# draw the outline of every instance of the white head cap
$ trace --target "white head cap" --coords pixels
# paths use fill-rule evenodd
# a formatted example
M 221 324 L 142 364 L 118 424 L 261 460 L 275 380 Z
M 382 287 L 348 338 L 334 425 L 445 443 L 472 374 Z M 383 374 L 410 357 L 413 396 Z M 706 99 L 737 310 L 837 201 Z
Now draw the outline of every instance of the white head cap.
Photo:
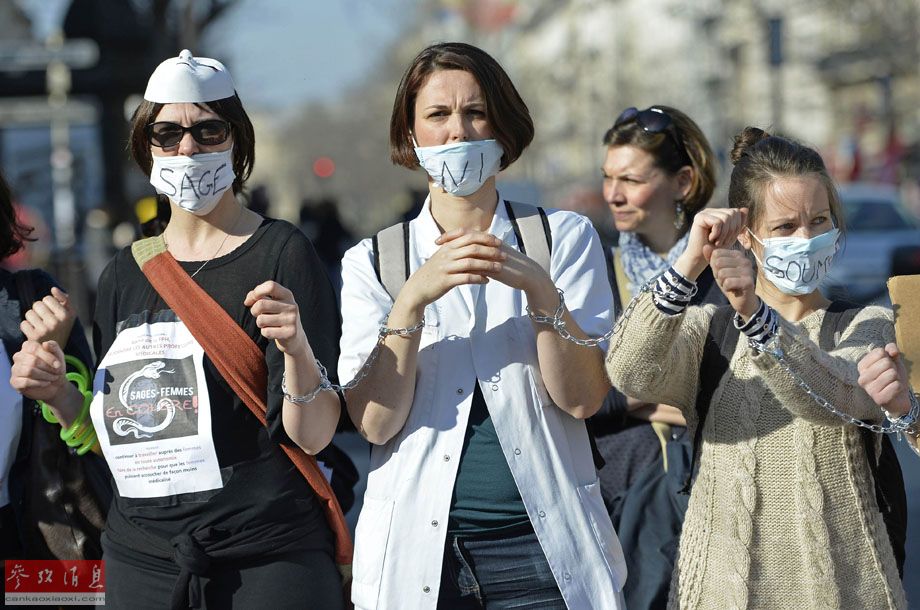
M 143 99 L 157 103 L 192 103 L 207 102 L 232 97 L 235 92 L 234 83 L 226 67 L 220 62 L 210 58 L 193 57 L 189 50 L 183 50 L 178 57 L 167 59 L 156 68 L 150 78 Z

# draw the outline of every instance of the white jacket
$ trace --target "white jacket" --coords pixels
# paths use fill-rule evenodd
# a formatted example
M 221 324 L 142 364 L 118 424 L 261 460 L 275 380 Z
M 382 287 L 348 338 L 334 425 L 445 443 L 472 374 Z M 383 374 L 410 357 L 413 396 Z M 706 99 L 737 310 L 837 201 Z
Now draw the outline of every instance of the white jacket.
M 556 408 L 545 389 L 538 366 L 535 332 L 525 312 L 525 294 L 494 280 L 485 285 L 456 287 L 426 308 L 420 348 L 413 406 L 403 429 L 387 444 L 373 447 L 366 495 L 357 526 L 352 591 L 355 608 L 370 610 L 436 609 L 450 504 L 475 384 L 479 383 L 507 461 L 552 572 L 569 609 L 621 609 L 621 590 L 627 574 L 622 551 L 602 499 L 584 422 Z M 600 336 L 611 328 L 612 301 L 602 249 L 593 227 L 584 217 L 568 211 L 547 210 L 552 237 L 551 278 L 564 291 L 566 304 L 577 323 L 590 336 Z M 343 329 L 338 376 L 344 381 L 352 379 L 369 354 L 392 303 L 374 272 L 371 240 L 365 239 L 346 253 L 343 262 Z M 410 223 L 409 269 L 414 272 L 438 250 L 434 242 L 440 233 L 426 203 L 420 215 Z M 516 247 L 516 239 L 503 205 L 498 205 L 489 232 Z

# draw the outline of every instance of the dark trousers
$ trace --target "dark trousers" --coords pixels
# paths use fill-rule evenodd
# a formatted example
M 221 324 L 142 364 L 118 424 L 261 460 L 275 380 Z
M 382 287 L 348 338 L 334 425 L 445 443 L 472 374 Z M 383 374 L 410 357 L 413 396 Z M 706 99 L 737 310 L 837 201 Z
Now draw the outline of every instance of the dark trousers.
M 245 562 L 214 562 L 206 575 L 201 577 L 203 608 L 209 609 L 276 610 L 340 610 L 345 607 L 340 575 L 330 555 L 321 551 L 304 551 L 279 555 L 264 559 Z M 106 585 L 106 609 L 161 610 L 169 607 L 172 592 L 178 576 L 178 569 L 172 570 L 149 563 L 142 567 L 133 562 L 126 562 L 109 554 L 104 557 Z
M 464 610 L 468 609 L 565 610 L 566 606 L 535 533 L 531 530 L 500 536 L 463 537 L 448 536 L 445 548 L 438 606 L 438 610 Z

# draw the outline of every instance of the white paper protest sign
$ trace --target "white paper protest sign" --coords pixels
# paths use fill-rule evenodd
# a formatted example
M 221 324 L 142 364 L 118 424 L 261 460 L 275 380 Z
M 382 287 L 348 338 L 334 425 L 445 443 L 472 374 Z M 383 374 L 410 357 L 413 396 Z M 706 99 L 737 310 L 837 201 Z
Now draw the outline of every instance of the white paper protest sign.
M 211 431 L 211 407 L 203 367 L 203 350 L 181 321 L 144 324 L 122 330 L 100 364 L 95 377 L 91 416 L 104 454 L 121 496 L 135 498 L 156 498 L 220 488 L 222 483 Z

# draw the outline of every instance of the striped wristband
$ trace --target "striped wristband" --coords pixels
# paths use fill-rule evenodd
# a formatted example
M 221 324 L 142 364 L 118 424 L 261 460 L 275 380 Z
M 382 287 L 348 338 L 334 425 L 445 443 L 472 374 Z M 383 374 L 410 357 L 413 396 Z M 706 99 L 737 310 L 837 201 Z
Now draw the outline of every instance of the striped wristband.
M 776 333 L 778 324 L 776 315 L 774 310 L 768 306 L 761 300 L 760 305 L 756 311 L 746 323 L 739 314 L 735 313 L 733 320 L 734 326 L 747 336 L 753 347 L 764 347 Z
M 696 282 L 687 279 L 671 267 L 658 277 L 653 288 L 653 302 L 660 311 L 667 315 L 676 315 L 684 311 L 698 290 Z

